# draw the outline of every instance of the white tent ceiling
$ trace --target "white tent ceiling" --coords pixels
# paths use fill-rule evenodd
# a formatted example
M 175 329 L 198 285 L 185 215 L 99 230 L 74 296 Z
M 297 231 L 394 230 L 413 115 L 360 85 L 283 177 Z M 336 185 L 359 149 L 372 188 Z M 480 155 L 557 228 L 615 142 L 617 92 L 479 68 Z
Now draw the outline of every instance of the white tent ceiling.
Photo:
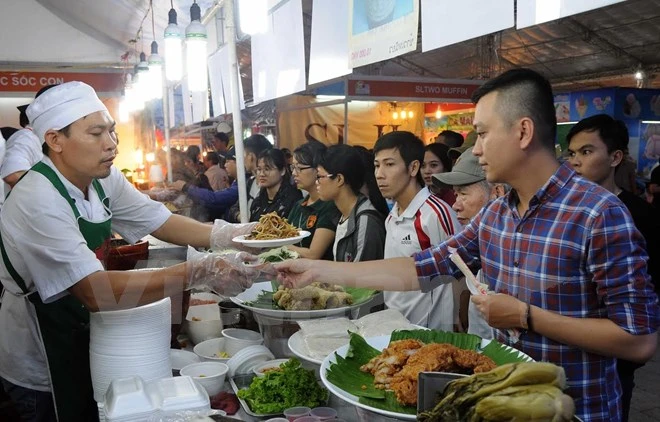
M 636 86 L 631 74 L 641 65 L 648 76 L 646 87 L 660 87 L 660 77 L 655 76 L 660 70 L 660 0 L 627 0 L 619 4 L 520 30 L 513 28 L 494 34 L 423 53 L 420 46 L 417 51 L 388 61 L 354 69 L 357 74 L 392 76 L 418 76 L 475 79 L 486 78 L 513 66 L 526 66 L 536 69 L 550 78 L 557 88 L 565 90 L 604 86 Z M 152 35 L 149 0 L 0 0 L 0 68 L 7 70 L 69 66 L 85 68 L 102 68 L 122 66 L 121 55 L 136 50 L 148 53 Z M 167 0 L 152 0 L 155 13 L 155 31 L 157 40 L 161 41 L 171 3 Z M 244 78 L 251 74 L 249 39 L 238 43 L 238 54 Z M 172 0 L 178 12 L 179 24 L 185 26 L 189 20 L 189 10 L 192 0 Z M 306 45 L 308 55 L 311 21 L 311 0 L 303 0 Z M 216 4 L 216 0 L 198 0 L 203 14 Z M 244 80 L 246 98 L 251 98 L 251 82 Z M 143 39 L 132 44 L 141 25 L 143 29 Z M 465 25 L 473 25 L 469 16 L 464 16 Z M 438 20 L 438 29 L 442 30 L 442 21 Z

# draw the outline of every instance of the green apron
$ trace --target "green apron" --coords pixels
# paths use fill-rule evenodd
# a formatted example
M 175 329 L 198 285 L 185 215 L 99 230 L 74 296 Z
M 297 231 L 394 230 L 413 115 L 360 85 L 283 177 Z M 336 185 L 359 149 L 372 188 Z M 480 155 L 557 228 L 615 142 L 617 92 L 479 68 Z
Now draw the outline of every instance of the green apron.
M 4 263 L 13 279 L 35 308 L 40 334 L 46 353 L 55 406 L 58 420 L 63 422 L 76 421 L 98 421 L 98 409 L 94 400 L 89 361 L 89 313 L 81 302 L 70 294 L 51 303 L 44 304 L 36 291 L 29 292 L 24 281 L 16 271 L 10 262 L 0 237 L 0 246 Z M 92 184 L 110 216 L 105 221 L 94 223 L 88 221 L 81 217 L 73 199 L 69 195 L 64 185 L 55 172 L 46 164 L 39 162 L 30 169 L 45 176 L 69 203 L 78 222 L 79 229 L 90 249 L 96 253 L 97 257 L 104 263 L 111 235 L 111 214 L 109 208 L 109 201 L 97 179 L 93 180 Z

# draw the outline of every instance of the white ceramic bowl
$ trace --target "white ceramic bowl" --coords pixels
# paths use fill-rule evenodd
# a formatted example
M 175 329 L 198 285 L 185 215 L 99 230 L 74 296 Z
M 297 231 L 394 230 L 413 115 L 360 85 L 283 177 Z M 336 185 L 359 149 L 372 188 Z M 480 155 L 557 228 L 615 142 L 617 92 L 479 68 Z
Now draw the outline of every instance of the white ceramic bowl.
M 279 369 L 280 365 L 288 361 L 290 359 L 276 359 L 274 360 L 270 360 L 256 366 L 252 369 L 256 376 L 264 376 L 268 371 Z
M 211 305 L 205 305 L 191 306 L 186 317 L 186 324 L 188 334 L 193 343 L 197 344 L 212 338 L 217 338 L 221 336 L 222 328 L 222 322 L 220 318 L 220 311 L 218 305 L 209 304 Z
M 215 362 L 203 362 L 199 363 L 195 363 L 185 366 L 180 371 L 181 376 L 190 376 L 203 387 L 208 392 L 209 396 L 213 396 L 219 393 L 223 389 L 226 376 L 229 368 L 225 363 Z
M 209 361 L 226 363 L 231 356 L 226 352 L 225 348 L 226 339 L 221 337 L 206 340 L 196 345 L 193 349 L 195 355 L 201 359 L 201 361 Z M 228 356 L 222 357 L 222 352 L 227 353 Z
M 199 356 L 194 353 L 188 351 L 176 349 L 170 349 L 170 359 L 171 367 L 174 376 L 178 375 L 179 371 L 184 367 L 190 364 L 195 363 L 201 362 L 202 360 Z
M 222 330 L 222 336 L 226 338 L 225 349 L 226 352 L 233 356 L 240 350 L 250 346 L 263 344 L 263 336 L 259 333 L 251 330 L 235 328 L 229 328 Z

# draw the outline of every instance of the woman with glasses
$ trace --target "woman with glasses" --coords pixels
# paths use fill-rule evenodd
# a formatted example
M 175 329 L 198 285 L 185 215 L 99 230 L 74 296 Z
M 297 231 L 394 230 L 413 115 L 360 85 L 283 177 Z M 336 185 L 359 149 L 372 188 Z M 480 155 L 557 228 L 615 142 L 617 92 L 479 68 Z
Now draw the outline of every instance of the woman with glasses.
M 259 156 L 255 173 L 256 181 L 260 189 L 259 193 L 252 203 L 250 210 L 250 221 L 258 221 L 261 215 L 272 212 L 275 212 L 282 217 L 287 218 L 294 205 L 302 196 L 301 192 L 289 183 L 290 177 L 285 157 L 281 150 L 273 148 L 264 150 Z
M 433 174 L 443 173 L 452 171 L 452 162 L 448 155 L 449 149 L 445 144 L 437 143 L 426 145 L 425 150 L 424 161 L 421 168 L 421 174 L 426 185 L 431 192 L 451 206 L 456 201 L 456 197 L 451 186 L 440 186 L 437 181 L 434 183 Z
M 334 260 L 338 261 L 353 262 L 382 259 L 384 252 L 385 237 L 384 216 L 373 205 L 368 197 L 359 192 L 364 183 L 365 175 L 359 150 L 347 145 L 335 145 L 328 148 L 317 168 L 317 190 L 321 199 L 327 201 L 333 201 L 342 215 L 337 226 L 333 248 Z M 380 191 L 369 191 L 369 196 L 375 195 L 380 197 Z
M 310 141 L 294 150 L 292 167 L 293 177 L 296 185 L 301 189 L 308 192 L 307 196 L 295 204 L 288 218 L 289 222 L 300 229 L 311 232 L 310 236 L 304 239 L 299 244 L 287 247 L 297 253 L 304 258 L 333 260 L 332 247 L 340 214 L 333 201 L 321 201 L 317 188 L 316 179 L 318 172 L 316 167 L 327 148 L 323 143 L 316 141 Z

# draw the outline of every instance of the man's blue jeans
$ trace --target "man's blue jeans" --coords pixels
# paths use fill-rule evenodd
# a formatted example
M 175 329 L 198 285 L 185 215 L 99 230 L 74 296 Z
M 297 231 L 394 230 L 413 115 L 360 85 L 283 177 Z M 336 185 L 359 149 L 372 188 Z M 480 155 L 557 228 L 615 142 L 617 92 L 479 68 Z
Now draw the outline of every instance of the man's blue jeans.
M 22 421 L 31 422 L 55 422 L 56 420 L 54 405 L 51 393 L 34 390 L 18 386 L 0 377 L 3 388 L 12 401 L 16 409 L 20 416 Z

